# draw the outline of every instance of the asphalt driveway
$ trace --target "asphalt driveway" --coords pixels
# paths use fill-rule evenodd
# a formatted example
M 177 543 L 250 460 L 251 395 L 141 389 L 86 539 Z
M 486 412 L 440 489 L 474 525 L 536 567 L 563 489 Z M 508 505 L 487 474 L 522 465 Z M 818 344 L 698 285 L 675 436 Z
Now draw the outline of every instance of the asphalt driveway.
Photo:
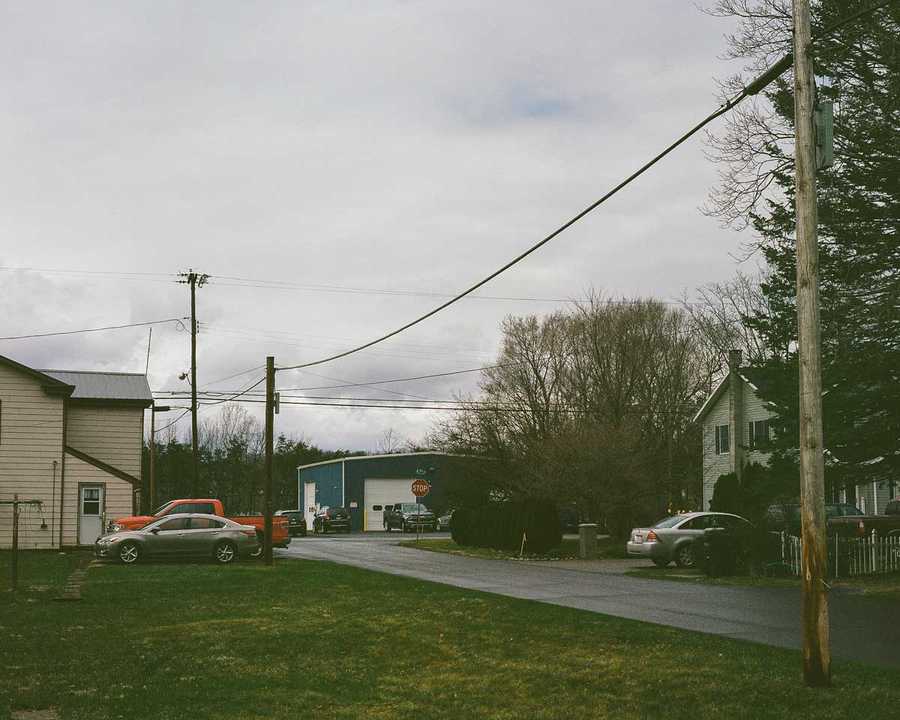
M 797 589 L 717 586 L 635 578 L 599 568 L 581 569 L 571 563 L 525 562 L 472 558 L 400 547 L 397 543 L 410 537 L 375 533 L 296 538 L 288 549 L 277 551 L 278 556 L 323 560 L 470 589 L 543 602 L 659 624 L 789 648 L 800 648 L 800 593 Z M 900 667 L 900 608 L 894 603 L 864 598 L 842 591 L 833 591 L 830 597 L 832 650 L 834 656 L 876 664 Z

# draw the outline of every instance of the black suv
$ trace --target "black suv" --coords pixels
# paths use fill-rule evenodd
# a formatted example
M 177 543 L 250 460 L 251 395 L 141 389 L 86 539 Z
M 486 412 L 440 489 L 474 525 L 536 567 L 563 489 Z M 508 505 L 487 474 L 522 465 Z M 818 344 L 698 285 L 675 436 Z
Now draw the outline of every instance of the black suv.
M 329 508 L 320 509 L 315 515 L 313 522 L 313 529 L 314 533 L 326 533 L 330 531 L 339 532 L 350 533 L 351 529 L 350 514 L 346 508 L 340 507 Z
M 280 510 L 275 512 L 275 516 L 282 516 L 287 518 L 289 526 L 288 530 L 291 537 L 298 536 L 305 537 L 307 534 L 307 523 L 303 511 L 298 510 Z
M 385 506 L 383 523 L 385 531 L 389 532 L 394 528 L 400 529 L 404 532 L 414 531 L 418 528 L 422 530 L 437 531 L 438 527 L 438 520 L 432 512 L 427 509 L 424 505 L 415 503 L 401 503 L 391 506 Z

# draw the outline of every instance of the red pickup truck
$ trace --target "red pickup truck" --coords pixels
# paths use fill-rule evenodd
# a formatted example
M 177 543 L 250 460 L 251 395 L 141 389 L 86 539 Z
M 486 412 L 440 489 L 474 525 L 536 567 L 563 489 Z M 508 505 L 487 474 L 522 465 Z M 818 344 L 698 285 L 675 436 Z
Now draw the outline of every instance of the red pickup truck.
M 151 522 L 165 516 L 177 513 L 203 513 L 224 517 L 241 524 L 255 527 L 262 549 L 265 519 L 262 515 L 239 516 L 229 517 L 225 515 L 222 502 L 217 499 L 176 499 L 168 502 L 156 510 L 153 515 L 121 517 L 113 520 L 108 527 L 109 532 L 140 529 Z M 274 547 L 287 547 L 291 539 L 289 533 L 288 518 L 280 516 L 273 516 L 272 541 Z

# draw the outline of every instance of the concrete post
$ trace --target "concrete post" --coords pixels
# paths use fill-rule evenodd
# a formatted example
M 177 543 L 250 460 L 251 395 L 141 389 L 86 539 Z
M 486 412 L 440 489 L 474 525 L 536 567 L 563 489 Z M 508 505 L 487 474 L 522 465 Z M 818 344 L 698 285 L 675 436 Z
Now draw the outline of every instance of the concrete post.
M 582 559 L 595 559 L 597 551 L 597 523 L 579 523 L 579 557 Z

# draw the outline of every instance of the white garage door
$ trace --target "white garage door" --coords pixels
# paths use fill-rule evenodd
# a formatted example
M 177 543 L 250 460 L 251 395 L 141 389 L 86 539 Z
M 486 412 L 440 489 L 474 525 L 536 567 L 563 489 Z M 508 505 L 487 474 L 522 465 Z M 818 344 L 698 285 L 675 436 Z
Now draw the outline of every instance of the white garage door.
M 365 479 L 364 484 L 365 521 L 364 530 L 369 531 L 383 531 L 383 509 L 385 505 L 392 505 L 404 502 L 415 502 L 416 498 L 411 491 L 412 479 Z

